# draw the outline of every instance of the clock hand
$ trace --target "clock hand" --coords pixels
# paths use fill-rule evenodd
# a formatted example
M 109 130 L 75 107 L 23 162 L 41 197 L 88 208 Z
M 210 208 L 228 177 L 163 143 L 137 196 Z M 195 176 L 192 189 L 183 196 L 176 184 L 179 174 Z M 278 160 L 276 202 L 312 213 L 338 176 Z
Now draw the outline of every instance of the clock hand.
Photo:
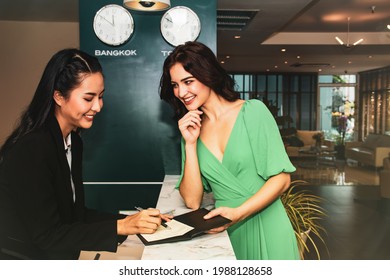
M 113 23 L 108 20 L 104 17 L 100 15 L 100 17 L 106 21 L 111 25 L 115 25 Z
M 115 26 L 114 17 L 114 15 L 112 15 L 112 25 Z

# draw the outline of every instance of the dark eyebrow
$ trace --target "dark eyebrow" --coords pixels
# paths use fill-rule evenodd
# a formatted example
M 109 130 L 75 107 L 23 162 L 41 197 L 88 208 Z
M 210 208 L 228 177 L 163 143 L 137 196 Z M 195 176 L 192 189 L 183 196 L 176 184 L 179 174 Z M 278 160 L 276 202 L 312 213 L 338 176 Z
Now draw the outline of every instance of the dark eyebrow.
M 191 76 L 187 76 L 189 77 L 186 77 L 180 80 L 182 81 L 182 82 L 195 77 Z
M 89 92 L 83 93 L 86 95 L 94 96 L 98 95 L 102 95 L 104 93 L 105 89 L 103 89 L 101 93 L 98 94 L 93 92 Z
M 180 80 L 182 82 L 183 82 L 189 79 L 194 78 L 193 76 L 190 76 L 186 77 Z M 177 83 L 175 81 L 171 81 L 171 83 Z

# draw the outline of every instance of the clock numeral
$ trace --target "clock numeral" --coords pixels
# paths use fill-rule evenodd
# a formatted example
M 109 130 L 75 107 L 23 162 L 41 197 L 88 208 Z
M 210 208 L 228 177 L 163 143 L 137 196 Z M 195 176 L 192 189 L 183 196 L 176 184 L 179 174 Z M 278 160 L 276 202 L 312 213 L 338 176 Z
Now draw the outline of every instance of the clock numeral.
M 184 6 L 177 6 L 169 10 L 164 14 L 160 24 L 161 31 L 162 35 L 166 40 L 169 44 L 176 46 L 185 42 L 195 40 L 198 36 L 200 32 L 200 21 L 196 13 L 189 8 Z
M 93 26 L 96 36 L 103 42 L 110 45 L 115 46 L 119 45 L 123 43 L 130 38 L 134 28 L 133 24 L 133 19 L 130 13 L 126 9 L 121 6 L 114 4 L 111 4 L 104 6 L 96 13 Z

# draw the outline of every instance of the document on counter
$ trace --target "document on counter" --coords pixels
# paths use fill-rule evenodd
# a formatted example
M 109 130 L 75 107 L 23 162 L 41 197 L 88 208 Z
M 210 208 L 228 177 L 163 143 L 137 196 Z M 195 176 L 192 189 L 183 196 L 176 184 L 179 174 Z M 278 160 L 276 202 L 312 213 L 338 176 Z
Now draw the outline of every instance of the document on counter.
M 166 222 L 167 227 L 160 226 L 156 232 L 152 234 L 137 234 L 137 235 L 145 245 L 150 245 L 173 242 L 181 241 L 190 240 L 195 237 L 203 234 L 207 231 L 211 229 L 219 227 L 231 222 L 231 220 L 221 216 L 217 216 L 207 220 L 206 221 L 203 217 L 210 211 L 204 208 L 203 208 L 174 217 L 170 222 Z
M 166 222 L 167 228 L 160 225 L 156 232 L 152 234 L 141 234 L 144 239 L 146 239 L 146 241 L 151 242 L 170 238 L 183 235 L 195 228 L 175 220 L 171 220 L 170 222 Z

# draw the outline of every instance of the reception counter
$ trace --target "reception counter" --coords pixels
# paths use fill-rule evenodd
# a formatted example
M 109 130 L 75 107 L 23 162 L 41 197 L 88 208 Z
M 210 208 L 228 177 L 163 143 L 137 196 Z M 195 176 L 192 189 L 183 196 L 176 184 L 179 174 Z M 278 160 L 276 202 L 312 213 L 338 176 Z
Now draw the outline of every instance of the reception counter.
M 127 259 L 140 260 L 213 260 L 219 259 L 222 260 L 234 260 L 235 256 L 228 236 L 226 231 L 216 234 L 207 234 L 200 236 L 188 241 L 161 244 L 149 246 L 144 246 L 137 236 L 129 236 L 126 241 L 119 246 L 116 253 L 104 252 L 92 252 L 82 251 L 80 255 L 80 259 L 93 259 L 98 257 L 100 259 L 114 259 L 123 260 Z M 173 175 L 167 175 L 164 180 L 160 193 L 156 208 L 162 213 L 173 212 L 173 215 L 179 215 L 191 211 L 186 208 L 178 190 L 174 189 L 179 176 Z M 214 202 L 212 194 L 205 194 L 203 200 L 202 207 L 210 209 L 214 206 Z M 124 211 L 122 212 L 130 215 L 133 211 Z

